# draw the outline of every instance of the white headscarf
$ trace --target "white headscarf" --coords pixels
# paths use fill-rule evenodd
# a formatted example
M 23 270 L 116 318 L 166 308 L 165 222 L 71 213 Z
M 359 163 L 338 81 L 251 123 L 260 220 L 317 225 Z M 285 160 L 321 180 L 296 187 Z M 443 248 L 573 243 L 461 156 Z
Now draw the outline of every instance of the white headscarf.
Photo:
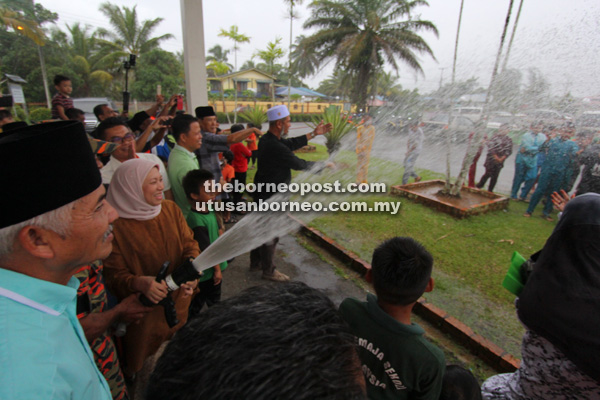
M 161 205 L 155 206 L 149 204 L 145 199 L 142 188 L 145 179 L 153 168 L 159 168 L 158 165 L 148 160 L 140 159 L 132 159 L 124 162 L 117 168 L 112 178 L 108 191 L 107 200 L 117 211 L 120 218 L 133 219 L 143 221 L 152 219 L 160 213 L 161 209 Z

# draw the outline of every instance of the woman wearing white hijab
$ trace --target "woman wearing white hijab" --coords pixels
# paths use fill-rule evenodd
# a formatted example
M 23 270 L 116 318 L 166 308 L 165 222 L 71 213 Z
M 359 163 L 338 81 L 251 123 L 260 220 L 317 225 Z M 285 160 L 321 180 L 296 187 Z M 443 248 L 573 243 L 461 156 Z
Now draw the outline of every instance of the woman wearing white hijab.
M 179 208 L 174 202 L 163 199 L 164 184 L 157 165 L 148 160 L 134 159 L 125 162 L 116 170 L 108 191 L 107 200 L 118 212 L 120 218 L 114 222 L 113 253 L 104 261 L 106 286 L 121 300 L 133 293 L 142 293 L 156 304 L 168 294 L 165 282 L 156 282 L 155 278 L 164 262 L 169 261 L 169 273 L 189 258 L 195 258 L 199 253 L 198 245 Z M 187 320 L 188 308 L 197 280 L 183 285 L 182 288 L 172 293 L 179 322 L 175 327 L 169 328 L 165 319 L 163 307 L 156 307 L 137 324 L 129 325 L 124 340 L 124 370 L 127 375 L 131 376 L 141 369 L 145 359 L 155 353 L 162 343 L 170 338 Z

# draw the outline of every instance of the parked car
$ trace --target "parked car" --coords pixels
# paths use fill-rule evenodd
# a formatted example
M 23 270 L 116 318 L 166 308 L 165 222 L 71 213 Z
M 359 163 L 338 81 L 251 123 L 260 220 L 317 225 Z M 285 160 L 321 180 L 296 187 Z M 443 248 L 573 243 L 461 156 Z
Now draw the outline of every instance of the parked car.
M 98 123 L 97 119 L 93 112 L 94 107 L 100 104 L 108 104 L 112 108 L 116 110 L 116 106 L 113 101 L 105 97 L 91 97 L 89 98 L 73 98 L 73 103 L 74 107 L 82 110 L 85 114 L 85 126 L 86 132 L 90 133 L 94 130 Z
M 542 121 L 545 126 L 552 125 L 557 126 L 562 125 L 569 120 L 562 114 L 557 111 L 553 110 L 545 109 L 537 109 L 528 111 L 524 112 L 527 116 L 525 119 L 527 126 L 538 121 Z
M 515 130 L 520 128 L 519 124 L 518 124 L 517 120 L 513 114 L 509 112 L 499 111 L 490 113 L 488 118 L 487 127 L 489 129 L 498 129 L 501 125 L 505 123 L 509 125 L 511 130 Z
M 589 132 L 595 134 L 600 131 L 600 111 L 584 111 L 581 115 L 576 121 L 575 125 L 578 132 Z
M 456 116 L 460 116 L 465 117 L 469 119 L 473 122 L 477 122 L 482 116 L 483 108 L 481 107 L 476 107 L 470 106 L 472 107 L 457 107 L 453 109 L 452 114 Z
M 424 132 L 426 136 L 438 140 L 449 135 L 452 141 L 462 141 L 468 138 L 469 133 L 473 131 L 475 127 L 475 123 L 470 119 L 465 116 L 457 115 L 450 115 L 441 113 L 443 114 L 436 114 L 425 120 L 423 120 L 422 125 Z

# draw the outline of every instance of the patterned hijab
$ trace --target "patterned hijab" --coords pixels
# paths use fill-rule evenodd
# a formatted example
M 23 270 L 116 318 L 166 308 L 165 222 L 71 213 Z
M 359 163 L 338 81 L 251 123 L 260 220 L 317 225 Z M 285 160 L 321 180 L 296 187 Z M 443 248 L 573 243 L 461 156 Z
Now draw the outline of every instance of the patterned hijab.
M 565 354 L 582 371 L 592 378 L 600 382 L 600 194 L 588 193 L 577 197 L 568 203 L 562 216 L 543 249 L 518 302 L 518 315 L 522 322 L 530 329 L 548 340 Z
M 112 178 L 108 191 L 107 200 L 117 211 L 120 218 L 132 219 L 143 221 L 152 219 L 160 213 L 161 209 L 161 205 L 155 206 L 149 204 L 146 200 L 143 193 L 142 186 L 145 179 L 153 168 L 159 168 L 158 165 L 148 160 L 140 159 L 132 159 L 124 162 L 117 168 Z

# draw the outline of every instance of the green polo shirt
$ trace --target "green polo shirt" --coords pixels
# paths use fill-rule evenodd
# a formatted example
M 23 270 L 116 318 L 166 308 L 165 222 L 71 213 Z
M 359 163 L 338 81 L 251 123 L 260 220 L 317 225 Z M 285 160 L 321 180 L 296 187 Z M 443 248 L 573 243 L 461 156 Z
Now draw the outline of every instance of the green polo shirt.
M 190 213 L 190 205 L 185 194 L 182 184 L 182 181 L 184 177 L 189 171 L 199 169 L 199 165 L 195 154 L 181 146 L 176 144 L 170 153 L 167 169 L 169 179 L 171 183 L 171 189 L 176 203 L 180 208 L 185 218 Z

